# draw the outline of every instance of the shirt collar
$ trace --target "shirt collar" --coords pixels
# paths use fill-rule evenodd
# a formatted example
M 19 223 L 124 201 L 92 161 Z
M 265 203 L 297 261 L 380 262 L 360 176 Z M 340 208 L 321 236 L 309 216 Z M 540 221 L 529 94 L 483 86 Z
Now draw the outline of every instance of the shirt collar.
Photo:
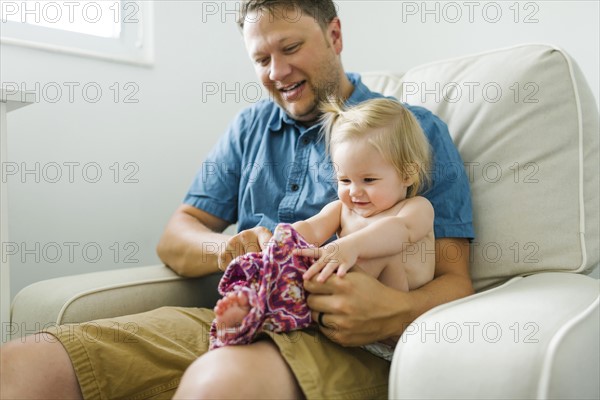
M 357 73 L 346 73 L 346 75 L 354 87 L 354 89 L 351 95 L 346 101 L 346 106 L 353 106 L 374 96 L 368 87 L 362 83 L 361 76 Z M 295 126 L 302 132 L 312 127 L 306 127 L 300 124 L 285 113 L 281 107 L 275 106 L 267 124 L 272 133 L 281 132 L 282 127 L 282 123 L 286 123 L 288 125 Z

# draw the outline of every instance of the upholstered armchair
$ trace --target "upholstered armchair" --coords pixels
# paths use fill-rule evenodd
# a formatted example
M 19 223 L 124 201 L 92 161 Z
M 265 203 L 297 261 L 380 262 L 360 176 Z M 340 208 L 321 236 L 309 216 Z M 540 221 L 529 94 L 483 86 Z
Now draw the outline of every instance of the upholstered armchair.
M 383 72 L 362 74 L 364 82 L 373 89 L 434 111 L 447 123 L 464 163 L 471 184 L 476 236 L 471 245 L 471 273 L 477 294 L 434 308 L 409 325 L 398 344 L 391 367 L 389 398 L 599 398 L 600 355 L 599 344 L 599 280 L 585 276 L 599 263 L 599 113 L 592 94 L 576 64 L 564 51 L 548 45 L 524 45 L 417 66 L 405 73 Z M 33 284 L 17 294 L 12 306 L 12 322 L 17 336 L 50 324 L 73 323 L 145 311 L 165 305 L 212 306 L 216 300 L 218 275 L 197 279 L 183 279 L 161 265 L 58 278 Z M 454 169 L 442 173 L 454 174 Z M 457 249 L 438 249 L 451 252 Z

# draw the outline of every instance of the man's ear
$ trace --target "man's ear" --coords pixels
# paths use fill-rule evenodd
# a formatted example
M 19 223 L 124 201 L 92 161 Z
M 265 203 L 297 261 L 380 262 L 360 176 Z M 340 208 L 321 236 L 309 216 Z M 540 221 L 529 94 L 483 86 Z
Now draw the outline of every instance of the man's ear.
M 334 17 L 328 26 L 327 31 L 327 38 L 331 43 L 333 47 L 338 55 L 340 54 L 343 48 L 343 44 L 341 28 L 341 22 L 338 17 Z

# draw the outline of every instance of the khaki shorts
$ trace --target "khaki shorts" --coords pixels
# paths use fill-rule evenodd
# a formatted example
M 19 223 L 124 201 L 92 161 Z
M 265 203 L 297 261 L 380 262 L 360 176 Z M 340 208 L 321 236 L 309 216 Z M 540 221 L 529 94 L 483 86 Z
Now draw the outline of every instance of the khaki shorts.
M 85 399 L 167 399 L 172 397 L 186 368 L 208 349 L 208 335 L 214 314 L 210 309 L 166 307 L 148 312 L 106 320 L 100 320 L 82 324 L 65 325 L 45 330 L 59 339 L 69 354 Z M 267 334 L 280 349 L 282 355 L 294 373 L 307 399 L 324 399 L 347 398 L 352 399 L 387 398 L 389 368 L 390 363 L 360 348 L 344 348 L 330 341 L 315 328 L 283 334 Z

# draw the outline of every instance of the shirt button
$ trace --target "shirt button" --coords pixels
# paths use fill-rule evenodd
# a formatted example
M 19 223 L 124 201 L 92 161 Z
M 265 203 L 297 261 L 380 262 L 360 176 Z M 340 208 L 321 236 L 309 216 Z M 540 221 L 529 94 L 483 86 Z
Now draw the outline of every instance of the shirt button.
M 308 145 L 310 142 L 311 141 L 307 138 L 303 138 L 302 141 L 302 142 L 304 145 Z
M 295 184 L 292 184 L 291 186 L 291 190 L 294 191 L 294 192 L 299 190 L 299 185 Z

